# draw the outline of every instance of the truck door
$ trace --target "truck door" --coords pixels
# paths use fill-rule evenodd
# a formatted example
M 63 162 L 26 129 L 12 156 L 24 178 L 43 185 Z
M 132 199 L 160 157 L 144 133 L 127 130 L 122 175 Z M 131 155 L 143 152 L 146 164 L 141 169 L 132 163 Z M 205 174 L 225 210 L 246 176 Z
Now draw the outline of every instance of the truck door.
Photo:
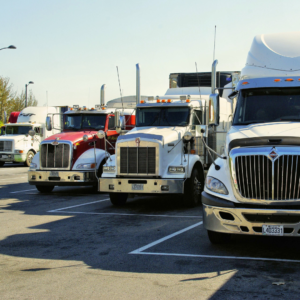
M 114 148 L 116 143 L 117 137 L 118 139 L 118 134 L 115 129 L 115 116 L 111 114 L 109 116 L 108 114 L 107 127 L 107 138 L 108 142 L 112 144 L 112 146 L 109 144 L 107 144 L 107 150 L 110 154 L 114 154 L 115 153 L 115 149 Z

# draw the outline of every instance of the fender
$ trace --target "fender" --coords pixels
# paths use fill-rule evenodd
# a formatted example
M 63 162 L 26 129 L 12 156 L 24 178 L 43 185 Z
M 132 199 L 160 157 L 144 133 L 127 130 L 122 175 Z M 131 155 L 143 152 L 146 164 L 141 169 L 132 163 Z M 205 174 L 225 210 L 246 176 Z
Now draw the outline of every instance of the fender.
M 203 178 L 205 178 L 204 173 L 204 169 L 201 161 L 199 156 L 197 155 L 189 154 L 189 155 L 186 155 L 186 160 L 189 161 L 188 174 L 187 174 L 189 179 L 190 178 L 192 173 L 192 171 L 195 165 L 198 163 L 201 165 L 203 174 Z M 190 157 L 188 158 L 187 156 L 188 156 Z
M 36 170 L 37 168 L 37 170 L 40 169 L 40 162 L 39 158 L 40 152 L 38 152 L 33 156 L 32 163 L 35 163 L 37 166 Z
M 81 155 L 76 161 L 73 166 L 72 170 L 80 170 L 76 168 L 77 166 L 77 165 L 85 163 L 91 163 L 91 164 L 95 162 L 94 148 L 90 149 L 89 149 L 82 154 Z M 96 168 L 98 169 L 102 161 L 106 158 L 110 157 L 109 153 L 107 151 L 105 156 L 105 150 L 99 149 L 97 149 L 95 150 L 96 154 Z M 95 170 L 93 169 L 92 169 L 90 170 Z

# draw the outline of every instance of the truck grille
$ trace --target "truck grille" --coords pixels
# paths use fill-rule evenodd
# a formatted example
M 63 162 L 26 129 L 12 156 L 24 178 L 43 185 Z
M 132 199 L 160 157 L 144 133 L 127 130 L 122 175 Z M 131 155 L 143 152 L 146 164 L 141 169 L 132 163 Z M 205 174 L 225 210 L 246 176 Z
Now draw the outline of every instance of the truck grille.
M 65 144 L 61 143 L 57 145 L 47 144 L 42 144 L 40 153 L 41 157 L 41 167 L 44 168 L 67 168 L 69 167 L 70 155 L 70 148 L 69 144 Z
M 3 151 L 12 152 L 12 141 L 0 141 L 0 151 Z
M 135 174 L 155 174 L 156 164 L 156 151 L 155 147 L 120 147 L 120 173 Z
M 237 156 L 235 160 L 235 167 L 238 189 L 242 197 L 251 199 L 272 200 L 290 200 L 299 199 L 300 183 L 300 157 L 297 155 L 280 155 L 274 162 L 265 155 L 256 155 L 248 156 Z

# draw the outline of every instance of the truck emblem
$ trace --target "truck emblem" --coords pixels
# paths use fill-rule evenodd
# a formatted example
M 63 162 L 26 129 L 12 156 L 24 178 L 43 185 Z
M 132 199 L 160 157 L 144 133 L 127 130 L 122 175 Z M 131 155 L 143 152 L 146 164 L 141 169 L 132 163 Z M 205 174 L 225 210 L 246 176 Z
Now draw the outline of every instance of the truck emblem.
M 52 145 L 56 145 L 55 146 L 59 144 L 58 141 L 60 139 L 58 136 L 55 140 L 55 141 L 52 142 Z
M 269 158 L 272 160 L 275 160 L 278 156 L 277 151 L 276 153 L 276 149 L 275 146 L 269 154 Z
M 136 138 L 135 141 L 137 147 L 139 147 L 140 143 L 140 138 Z

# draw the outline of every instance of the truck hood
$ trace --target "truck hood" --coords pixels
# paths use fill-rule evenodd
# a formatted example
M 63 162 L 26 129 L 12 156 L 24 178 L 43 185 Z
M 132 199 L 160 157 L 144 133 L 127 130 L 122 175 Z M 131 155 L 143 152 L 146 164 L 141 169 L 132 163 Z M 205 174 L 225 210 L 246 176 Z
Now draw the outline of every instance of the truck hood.
M 95 131 L 78 131 L 74 132 L 64 132 L 56 134 L 53 135 L 43 140 L 46 141 L 50 141 L 59 138 L 59 140 L 69 141 L 73 143 L 73 144 L 77 142 L 82 140 L 83 136 L 83 135 L 87 135 L 90 137 L 98 132 Z
M 227 135 L 226 145 L 227 145 L 232 141 L 238 139 L 242 139 L 249 138 L 277 136 L 286 137 L 300 137 L 300 123 L 292 122 L 278 122 L 274 123 L 264 123 L 248 125 L 236 126 L 232 126 L 230 130 Z
M 132 134 L 133 139 L 137 137 L 139 135 L 143 136 L 143 134 L 147 134 L 156 135 L 160 137 L 162 137 L 164 144 L 167 144 L 171 142 L 175 142 L 181 139 L 184 134 L 187 130 L 187 127 L 140 127 L 132 129 L 130 132 L 129 131 L 126 135 L 128 140 Z

